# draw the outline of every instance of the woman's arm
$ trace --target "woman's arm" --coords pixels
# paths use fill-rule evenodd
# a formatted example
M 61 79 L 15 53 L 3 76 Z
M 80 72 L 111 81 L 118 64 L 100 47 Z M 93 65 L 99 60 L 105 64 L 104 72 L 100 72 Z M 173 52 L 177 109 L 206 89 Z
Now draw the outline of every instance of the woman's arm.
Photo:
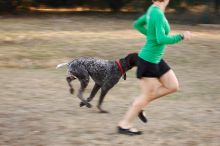
M 144 15 L 140 17 L 134 22 L 134 25 L 133 25 L 135 29 L 136 29 L 141 33 L 145 35 L 147 34 L 146 23 L 147 25 L 146 20 L 146 15 Z
M 157 15 L 155 22 L 156 35 L 156 39 L 158 44 L 174 44 L 182 40 L 183 39 L 182 35 L 178 34 L 179 35 L 171 35 L 173 36 L 167 35 L 165 34 L 163 18 L 164 17 L 163 15 L 158 13 L 158 17 Z

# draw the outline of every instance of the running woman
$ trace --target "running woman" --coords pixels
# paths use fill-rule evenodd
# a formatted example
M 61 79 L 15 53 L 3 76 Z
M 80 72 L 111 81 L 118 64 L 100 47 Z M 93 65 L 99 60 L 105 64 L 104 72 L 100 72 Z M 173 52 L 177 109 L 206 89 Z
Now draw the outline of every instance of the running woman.
M 182 34 L 173 35 L 169 35 L 170 30 L 170 26 L 165 16 L 164 12 L 166 8 L 169 3 L 169 0 L 153 0 L 153 4 L 149 8 L 146 13 L 135 21 L 134 26 L 138 31 L 146 36 L 146 43 L 143 48 L 139 52 L 138 57 L 137 77 L 139 80 L 141 91 L 140 95 L 136 98 L 125 115 L 123 119 L 119 122 L 118 127 L 118 132 L 122 134 L 131 135 L 139 135 L 143 133 L 132 127 L 134 119 L 138 116 L 142 121 L 146 122 L 147 120 L 143 113 L 143 109 L 152 101 L 160 97 L 176 92 L 179 88 L 179 84 L 175 74 L 168 64 L 163 60 L 164 50 L 167 44 L 175 44 L 183 40 L 187 40 L 191 38 L 191 34 L 188 30 Z

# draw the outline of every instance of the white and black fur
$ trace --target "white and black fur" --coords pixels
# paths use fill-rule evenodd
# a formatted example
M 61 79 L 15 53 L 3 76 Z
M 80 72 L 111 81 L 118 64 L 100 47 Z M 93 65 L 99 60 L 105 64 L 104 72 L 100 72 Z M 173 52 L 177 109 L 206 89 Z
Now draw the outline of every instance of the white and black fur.
M 89 103 L 94 97 L 100 88 L 101 92 L 97 107 L 100 111 L 104 113 L 108 111 L 106 111 L 101 108 L 101 105 L 105 96 L 108 92 L 114 85 L 118 83 L 119 79 L 122 77 L 122 73 L 116 61 L 112 61 L 106 60 L 90 57 L 80 57 L 76 59 L 75 59 L 68 63 L 64 63 L 57 65 L 57 69 L 58 68 L 62 66 L 67 65 L 67 69 L 68 75 L 66 79 L 70 88 L 70 93 L 73 94 L 74 90 L 71 84 L 71 81 L 76 79 L 77 78 L 80 82 L 81 86 L 78 92 L 78 96 L 81 101 L 80 106 L 84 106 L 85 105 L 89 108 L 91 108 L 91 104 Z M 130 53 L 132 54 L 128 54 L 125 58 L 120 59 L 119 61 L 125 73 L 132 68 L 132 67 L 137 66 L 137 60 L 138 56 L 137 53 Z M 90 78 L 90 77 L 94 80 L 95 84 L 91 92 L 90 96 L 86 99 L 83 98 L 83 93 L 89 82 Z

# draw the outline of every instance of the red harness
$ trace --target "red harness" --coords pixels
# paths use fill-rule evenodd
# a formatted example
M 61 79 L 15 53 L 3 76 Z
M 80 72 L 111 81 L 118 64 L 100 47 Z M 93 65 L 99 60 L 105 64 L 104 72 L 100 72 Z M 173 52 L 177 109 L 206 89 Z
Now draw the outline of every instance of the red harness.
M 119 61 L 115 61 L 117 64 L 122 74 L 124 80 L 126 80 L 126 74 L 123 69 Z

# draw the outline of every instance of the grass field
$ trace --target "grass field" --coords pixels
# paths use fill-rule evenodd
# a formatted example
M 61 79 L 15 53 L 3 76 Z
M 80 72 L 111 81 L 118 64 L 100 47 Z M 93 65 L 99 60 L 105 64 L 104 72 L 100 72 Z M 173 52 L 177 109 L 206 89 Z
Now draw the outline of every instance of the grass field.
M 220 27 L 180 25 L 175 24 L 171 25 L 173 34 L 189 30 L 193 32 L 194 36 L 192 40 L 167 47 L 165 58 L 175 72 L 180 82 L 181 91 L 151 103 L 145 110 L 149 119 L 149 124 L 142 124 L 137 118 L 136 122 L 137 128 L 144 131 L 144 135 L 132 137 L 120 135 L 116 134 L 116 127 L 118 122 L 122 117 L 133 100 L 139 93 L 138 81 L 135 77 L 135 68 L 128 73 L 128 78 L 126 81 L 122 80 L 111 90 L 105 99 L 103 108 L 111 112 L 108 114 L 99 114 L 96 108 L 97 97 L 92 101 L 93 109 L 80 108 L 78 98 L 69 94 L 67 85 L 65 81 L 66 69 L 55 70 L 55 66 L 79 56 L 94 56 L 106 59 L 113 60 L 123 57 L 130 52 L 137 52 L 145 42 L 145 38 L 132 28 L 133 19 L 128 18 L 124 20 L 122 16 L 106 15 L 76 15 L 60 16 L 50 15 L 48 16 L 22 17 L 1 18 L 0 25 L 0 116 L 0 146 L 117 146 L 132 146 L 136 145 L 143 146 L 220 146 L 220 68 L 219 64 L 220 60 Z M 91 90 L 93 83 L 91 82 L 85 94 L 88 95 Z M 75 89 L 78 89 L 79 85 L 78 80 L 73 83 Z

